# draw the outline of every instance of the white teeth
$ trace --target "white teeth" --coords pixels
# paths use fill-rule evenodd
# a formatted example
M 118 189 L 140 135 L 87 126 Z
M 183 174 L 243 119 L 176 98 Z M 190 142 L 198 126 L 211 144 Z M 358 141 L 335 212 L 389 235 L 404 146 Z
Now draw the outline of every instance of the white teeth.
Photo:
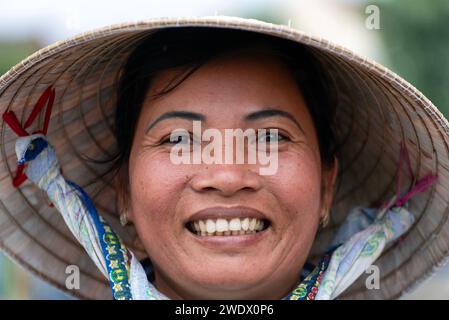
M 191 223 L 191 227 L 198 235 L 205 236 L 219 236 L 242 235 L 255 233 L 264 229 L 264 221 L 260 219 L 254 218 L 247 218 L 235 218 L 228 220 L 222 218 L 216 219 L 198 220 Z
M 216 231 L 216 225 L 214 221 L 209 219 L 206 222 L 206 226 L 207 232 L 212 234 L 213 233 Z
M 240 231 L 241 227 L 241 223 L 239 218 L 235 218 L 231 220 L 229 224 L 229 229 L 232 231 Z
M 223 219 L 217 219 L 216 224 L 216 226 L 217 232 L 221 232 L 228 231 L 228 224 L 227 220 Z
M 254 218 L 250 220 L 249 226 L 249 230 L 255 230 L 255 228 L 257 220 L 258 219 Z
M 204 232 L 206 232 L 206 224 L 203 222 L 205 221 L 199 220 L 198 224 L 200 229 L 199 231 Z
M 241 228 L 245 231 L 249 229 L 249 218 L 244 218 L 246 219 L 243 219 L 241 224 Z

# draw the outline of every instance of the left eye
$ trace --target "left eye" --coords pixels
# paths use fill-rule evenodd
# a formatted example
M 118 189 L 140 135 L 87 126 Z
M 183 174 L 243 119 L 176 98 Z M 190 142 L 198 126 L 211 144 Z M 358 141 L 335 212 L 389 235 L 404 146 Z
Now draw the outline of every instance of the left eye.
M 258 136 L 258 141 L 261 142 L 266 142 L 264 143 L 275 141 L 279 142 L 285 140 L 286 138 L 285 136 L 276 131 L 274 133 L 272 130 L 268 130 L 266 133 L 260 134 Z

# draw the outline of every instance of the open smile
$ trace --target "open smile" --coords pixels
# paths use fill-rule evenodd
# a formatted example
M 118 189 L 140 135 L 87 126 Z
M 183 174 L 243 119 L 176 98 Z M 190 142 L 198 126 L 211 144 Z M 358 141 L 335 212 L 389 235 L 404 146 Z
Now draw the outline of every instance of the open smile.
M 204 237 L 222 237 L 245 236 L 256 234 L 264 231 L 270 227 L 271 223 L 269 219 L 265 217 L 265 215 L 259 211 L 248 207 L 215 207 L 202 210 L 193 215 L 186 223 L 185 226 L 189 231 L 197 236 Z
M 225 236 L 242 235 L 253 234 L 265 230 L 268 226 L 267 220 L 255 218 L 246 217 L 243 218 L 223 219 L 224 218 L 201 220 L 197 220 L 190 222 L 187 226 L 188 230 L 194 233 L 199 236 Z

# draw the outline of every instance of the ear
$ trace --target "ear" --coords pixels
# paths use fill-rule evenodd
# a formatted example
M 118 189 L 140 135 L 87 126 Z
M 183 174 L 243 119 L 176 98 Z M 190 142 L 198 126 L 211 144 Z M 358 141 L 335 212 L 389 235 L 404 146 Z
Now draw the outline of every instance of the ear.
M 116 206 L 118 216 L 122 212 L 126 211 L 128 220 L 132 222 L 132 211 L 130 207 L 129 194 L 129 185 L 128 170 L 128 166 L 124 164 L 118 171 L 114 179 L 114 184 L 116 192 Z
M 322 211 L 321 218 L 323 218 L 328 212 L 333 202 L 334 190 L 335 185 L 338 174 L 339 165 L 338 158 L 334 156 L 333 166 L 323 169 L 322 184 L 323 188 L 322 199 Z

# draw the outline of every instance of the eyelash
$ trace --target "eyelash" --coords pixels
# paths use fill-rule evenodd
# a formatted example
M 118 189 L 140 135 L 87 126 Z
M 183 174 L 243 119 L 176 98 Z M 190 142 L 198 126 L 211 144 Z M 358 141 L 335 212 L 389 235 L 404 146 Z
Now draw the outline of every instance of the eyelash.
M 267 130 L 266 135 L 270 134 L 269 130 L 272 129 L 276 129 L 278 130 L 277 135 L 282 139 L 278 141 L 279 142 L 277 143 L 285 141 L 289 141 L 290 140 L 288 136 L 280 131 L 279 129 L 275 128 L 268 128 L 270 129 L 265 129 Z
M 159 144 L 161 145 L 164 144 L 176 144 L 180 142 L 172 141 L 170 139 L 171 135 L 172 134 L 168 135 L 162 138 Z M 192 137 L 192 133 L 189 132 L 189 137 L 190 141 L 193 141 Z M 184 136 L 180 134 L 180 135 L 176 136 L 179 137 Z
M 267 130 L 266 132 L 266 136 L 270 134 L 270 129 L 277 129 L 278 131 L 277 135 L 282 139 L 278 141 L 278 143 L 286 141 L 291 141 L 291 140 L 287 134 L 282 133 L 280 129 L 276 128 L 262 128 Z M 159 143 L 160 145 L 167 144 L 176 144 L 180 142 L 178 141 L 171 141 L 170 138 L 171 135 L 167 135 L 161 139 Z M 193 140 L 192 133 L 189 132 L 189 137 L 191 143 Z M 180 134 L 180 135 L 176 137 L 183 137 L 185 136 Z M 256 138 L 259 140 L 259 137 Z

